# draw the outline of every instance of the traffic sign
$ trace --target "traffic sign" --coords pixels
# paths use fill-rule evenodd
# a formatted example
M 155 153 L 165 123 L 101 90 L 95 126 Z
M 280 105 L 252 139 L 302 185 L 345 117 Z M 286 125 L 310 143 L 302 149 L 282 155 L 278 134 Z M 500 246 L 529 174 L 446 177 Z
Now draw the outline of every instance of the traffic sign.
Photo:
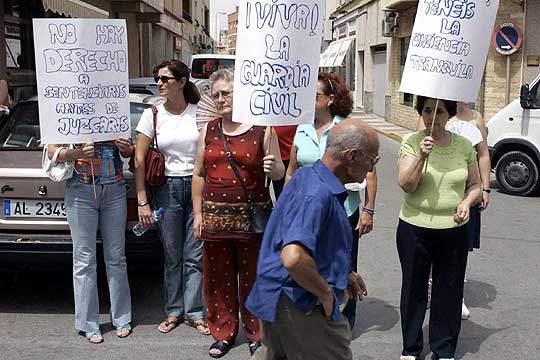
M 510 55 L 516 52 L 520 47 L 522 43 L 522 33 L 520 29 L 517 24 L 511 23 L 506 23 L 496 27 L 493 33 L 492 40 L 492 44 L 496 51 L 503 55 Z

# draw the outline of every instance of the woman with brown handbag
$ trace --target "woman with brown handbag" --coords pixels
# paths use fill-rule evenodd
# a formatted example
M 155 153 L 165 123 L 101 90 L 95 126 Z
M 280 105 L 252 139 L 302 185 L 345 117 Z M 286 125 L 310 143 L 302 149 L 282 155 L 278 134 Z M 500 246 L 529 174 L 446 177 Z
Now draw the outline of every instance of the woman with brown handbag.
M 137 127 L 137 140 L 135 160 L 139 220 L 148 227 L 152 225 L 151 209 L 146 189 L 148 184 L 152 191 L 152 201 L 154 209 L 163 208 L 165 211 L 158 225 L 165 256 L 164 277 L 165 309 L 167 317 L 160 323 L 158 330 L 163 333 L 168 333 L 183 322 L 195 328 L 203 335 L 210 334 L 204 315 L 202 292 L 202 243 L 193 235 L 193 214 L 191 196 L 191 184 L 199 132 L 196 125 L 195 116 L 200 95 L 194 84 L 189 81 L 189 69 L 185 64 L 177 60 L 168 60 L 161 63 L 154 70 L 154 77 L 161 95 L 166 98 L 165 103 L 143 113 Z M 163 173 L 158 173 L 162 167 L 159 158 L 162 153 L 164 160 Z M 152 169 L 145 168 L 152 163 Z
M 248 339 L 250 354 L 254 353 L 260 345 L 259 321 L 243 306 L 255 280 L 259 248 L 262 237 L 262 229 L 254 210 L 272 208 L 268 189 L 265 185 L 265 176 L 277 181 L 285 175 L 276 134 L 266 127 L 232 122 L 234 74 L 222 68 L 211 75 L 211 96 L 216 104 L 217 118 L 205 125 L 199 137 L 196 163 L 193 175 L 193 188 L 194 228 L 197 237 L 203 240 L 204 274 L 204 295 L 207 306 L 207 317 L 210 330 L 215 342 L 210 346 L 209 355 L 214 358 L 221 358 L 231 349 L 238 333 L 240 310 L 244 333 Z

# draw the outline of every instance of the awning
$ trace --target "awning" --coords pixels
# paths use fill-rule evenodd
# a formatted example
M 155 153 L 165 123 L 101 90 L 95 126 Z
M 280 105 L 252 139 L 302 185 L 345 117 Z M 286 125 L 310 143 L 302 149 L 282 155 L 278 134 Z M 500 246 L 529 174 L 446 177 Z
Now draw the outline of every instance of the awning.
M 109 13 L 104 10 L 79 0 L 42 0 L 43 5 L 45 10 L 49 10 L 56 13 L 61 14 L 65 16 L 76 18 L 109 18 Z
M 346 55 L 350 47 L 352 41 L 351 37 L 347 39 L 345 39 L 332 42 L 325 51 L 321 54 L 319 67 L 335 67 L 342 66 Z
M 401 11 L 418 5 L 418 0 L 395 0 L 390 2 L 385 8 L 386 10 L 390 10 Z

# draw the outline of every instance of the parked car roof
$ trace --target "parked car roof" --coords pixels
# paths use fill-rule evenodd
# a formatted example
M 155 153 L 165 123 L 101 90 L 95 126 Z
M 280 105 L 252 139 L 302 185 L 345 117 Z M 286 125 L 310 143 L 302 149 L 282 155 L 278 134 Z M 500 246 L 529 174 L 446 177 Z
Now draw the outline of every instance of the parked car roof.
M 152 95 L 159 96 L 159 90 L 153 78 L 154 77 L 141 77 L 139 78 L 133 78 L 129 79 L 129 89 L 130 93 L 136 93 Z M 210 83 L 208 79 L 195 79 L 190 77 L 190 81 L 193 82 L 198 89 L 201 94 L 208 92 L 210 88 Z

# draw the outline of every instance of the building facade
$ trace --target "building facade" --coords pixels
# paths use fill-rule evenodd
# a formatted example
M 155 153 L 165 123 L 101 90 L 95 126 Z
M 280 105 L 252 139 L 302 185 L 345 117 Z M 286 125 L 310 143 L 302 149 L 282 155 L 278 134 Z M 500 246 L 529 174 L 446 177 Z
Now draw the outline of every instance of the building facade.
M 351 88 L 357 108 L 385 118 L 389 121 L 411 129 L 416 128 L 419 116 L 414 109 L 414 95 L 398 92 L 419 0 L 328 0 L 327 5 L 327 12 L 324 49 L 321 59 L 321 69 L 338 73 Z M 477 101 L 471 105 L 483 114 L 487 120 L 506 105 L 507 97 L 504 90 L 508 87 L 508 97 L 511 101 L 519 95 L 521 84 L 532 81 L 540 72 L 540 28 L 537 24 L 540 11 L 540 1 L 524 0 L 501 0 L 496 20 L 496 25 L 511 23 L 520 28 L 523 34 L 523 42 L 521 48 L 509 57 L 510 71 L 508 80 L 506 75 L 507 57 L 498 53 L 490 46 L 484 77 Z
M 383 11 L 388 1 L 378 0 L 338 0 L 333 2 L 327 21 L 331 32 L 332 41 L 325 52 L 329 52 L 328 57 L 332 58 L 332 53 L 338 53 L 332 64 L 321 60 L 321 67 L 326 70 L 339 73 L 352 90 L 356 108 L 381 116 L 385 118 L 390 110 L 390 85 L 389 80 L 390 64 L 389 55 L 392 50 L 392 43 L 388 37 L 383 36 L 381 25 L 385 15 Z
M 239 10 L 238 5 L 234 12 L 227 15 L 228 20 L 228 24 L 227 33 L 228 31 L 227 48 L 228 54 L 232 55 L 236 55 L 237 32 L 238 20 L 238 14 Z
M 10 90 L 16 102 L 36 93 L 35 65 L 32 23 L 32 18 L 114 18 L 126 20 L 129 46 L 129 77 L 150 76 L 154 66 L 164 59 L 177 58 L 189 64 L 193 53 L 212 52 L 214 42 L 209 35 L 209 0 L 43 0 L 2 0 L 0 7 L 0 43 L 5 45 L 0 47 L 0 78 L 9 78 Z
M 538 15 L 540 11 L 540 1 L 512 0 L 500 0 L 495 26 L 511 23 L 520 28 L 523 35 L 522 45 L 518 51 L 508 56 L 499 54 L 491 45 L 488 54 L 484 76 L 476 102 L 470 105 L 483 114 L 487 121 L 507 104 L 507 97 L 511 101 L 519 96 L 521 85 L 534 79 L 540 72 L 540 27 L 538 27 Z M 391 38 L 390 69 L 390 89 L 389 94 L 391 101 L 390 109 L 386 116 L 386 120 L 411 129 L 416 129 L 419 117 L 414 108 L 414 95 L 399 92 L 399 88 L 415 17 L 418 1 L 403 0 L 399 1 L 391 1 L 384 10 L 392 10 L 397 16 L 395 20 L 397 27 Z M 509 64 L 509 76 L 507 79 L 507 60 Z M 508 97 L 505 93 L 508 88 Z

